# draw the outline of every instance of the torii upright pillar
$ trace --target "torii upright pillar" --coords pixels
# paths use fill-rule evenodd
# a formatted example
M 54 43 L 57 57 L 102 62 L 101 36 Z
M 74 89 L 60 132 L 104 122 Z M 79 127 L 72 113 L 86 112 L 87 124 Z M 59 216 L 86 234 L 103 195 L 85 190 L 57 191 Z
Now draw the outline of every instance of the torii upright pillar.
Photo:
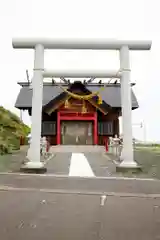
M 120 49 L 120 57 L 121 79 L 120 84 L 121 82 L 121 99 L 122 119 L 122 123 L 123 143 L 122 155 L 121 157 L 123 161 L 122 162 L 119 166 L 119 167 L 130 168 L 135 167 L 133 168 L 138 167 L 136 162 L 134 160 L 133 144 L 132 137 L 132 103 L 131 96 L 130 67 L 129 50 L 128 46 L 122 46 Z
M 32 106 L 31 127 L 31 142 L 27 157 L 28 157 L 29 162 L 26 163 L 25 168 L 32 169 L 44 169 L 44 165 L 40 160 L 40 147 L 41 129 L 42 109 L 43 89 L 43 81 L 44 61 L 44 48 L 42 44 L 36 44 L 35 49 L 34 62 L 34 66 L 32 84 L 32 93 L 33 91 L 32 100 Z

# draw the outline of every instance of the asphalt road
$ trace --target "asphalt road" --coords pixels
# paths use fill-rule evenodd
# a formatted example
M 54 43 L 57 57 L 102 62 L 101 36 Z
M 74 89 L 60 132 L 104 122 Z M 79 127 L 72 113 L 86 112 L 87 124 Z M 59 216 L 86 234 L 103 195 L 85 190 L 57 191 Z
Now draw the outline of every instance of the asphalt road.
M 59 194 L 46 192 L 28 191 L 23 190 L 19 191 L 7 190 L 9 191 L 0 191 L 0 227 L 1 239 L 6 240 L 18 240 L 25 239 L 36 240 L 34 239 L 43 240 L 45 239 L 50 240 L 54 239 L 63 240 L 77 239 L 78 240 L 100 240 L 104 239 L 117 240 L 126 240 L 130 239 L 147 240 L 155 239 L 160 233 L 159 223 L 160 215 L 160 201 L 157 199 L 150 199 L 138 197 L 116 196 L 107 196 L 103 206 L 100 205 L 101 201 L 101 195 L 75 194 Z
M 40 240 L 45 239 L 69 240 L 73 239 L 80 240 L 118 240 L 151 240 L 160 238 L 160 181 L 156 180 L 126 179 L 112 177 L 115 169 L 111 162 L 95 153 L 89 153 L 86 157 L 95 175 L 94 177 L 69 177 L 70 159 L 71 153 L 61 153 L 47 163 L 48 170 L 46 174 L 38 175 L 26 174 L 0 174 L 0 227 L 1 239 L 6 240 L 36 239 Z M 105 195 L 105 202 L 101 200 Z
M 95 178 L 82 177 L 84 178 L 78 177 L 70 177 L 42 175 L 34 175 L 4 174 L 0 174 L 0 188 L 6 186 L 13 188 L 18 188 L 23 189 L 27 188 L 40 190 L 41 189 L 48 189 L 56 191 L 84 192 L 96 192 L 100 193 L 107 192 L 121 193 L 148 194 L 160 194 L 160 180 L 144 180 L 113 178 Z

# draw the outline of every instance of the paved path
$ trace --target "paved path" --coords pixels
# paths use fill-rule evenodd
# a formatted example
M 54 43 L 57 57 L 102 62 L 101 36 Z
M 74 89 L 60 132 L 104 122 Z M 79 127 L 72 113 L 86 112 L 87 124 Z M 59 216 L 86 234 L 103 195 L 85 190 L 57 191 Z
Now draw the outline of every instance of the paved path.
M 77 176 L 82 177 L 86 176 L 91 177 L 101 177 L 114 176 L 116 173 L 116 168 L 115 164 L 111 161 L 110 160 L 108 156 L 104 157 L 104 155 L 103 154 L 99 152 L 95 152 L 91 153 L 92 152 L 71 153 L 67 152 L 63 153 L 57 152 L 54 156 L 46 165 L 48 174 L 64 175 L 69 176 Z
M 89 177 L 93 177 L 95 176 L 88 161 L 86 157 L 83 153 L 72 153 L 71 159 L 70 162 L 71 162 L 70 167 L 69 176 L 78 176 L 85 177 L 85 176 Z

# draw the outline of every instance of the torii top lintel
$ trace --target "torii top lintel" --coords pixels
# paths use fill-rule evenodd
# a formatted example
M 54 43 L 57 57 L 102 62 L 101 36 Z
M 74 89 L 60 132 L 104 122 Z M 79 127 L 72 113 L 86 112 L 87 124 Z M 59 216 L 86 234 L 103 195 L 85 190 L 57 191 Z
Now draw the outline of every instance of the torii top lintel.
M 39 44 L 43 45 L 45 49 L 84 49 L 105 50 L 120 50 L 122 46 L 123 46 L 127 45 L 130 50 L 150 50 L 152 44 L 152 40 L 118 40 L 114 39 L 94 38 L 65 38 L 61 39 L 55 38 L 56 39 L 38 38 L 13 38 L 12 41 L 13 48 L 27 49 L 31 49 L 35 48 L 35 46 Z

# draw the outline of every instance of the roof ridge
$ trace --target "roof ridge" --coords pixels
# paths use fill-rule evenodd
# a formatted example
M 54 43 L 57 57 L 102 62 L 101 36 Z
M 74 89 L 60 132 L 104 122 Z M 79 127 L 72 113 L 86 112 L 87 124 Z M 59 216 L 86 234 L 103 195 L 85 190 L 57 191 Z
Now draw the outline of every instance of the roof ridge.
M 82 81 L 82 85 L 83 83 L 86 87 L 88 86 L 95 87 L 93 86 L 99 87 L 112 86 L 117 87 L 115 86 L 120 86 L 120 83 L 100 83 L 102 84 L 98 83 L 96 83 L 84 84 Z M 57 83 L 47 82 L 43 82 L 43 86 L 56 86 L 60 85 L 66 87 L 64 86 L 68 86 L 68 84 L 64 83 Z M 27 82 L 18 82 L 17 84 L 23 87 L 26 87 L 31 85 Z M 131 86 L 133 86 L 137 83 L 131 83 Z M 70 83 L 71 85 L 75 83 Z

